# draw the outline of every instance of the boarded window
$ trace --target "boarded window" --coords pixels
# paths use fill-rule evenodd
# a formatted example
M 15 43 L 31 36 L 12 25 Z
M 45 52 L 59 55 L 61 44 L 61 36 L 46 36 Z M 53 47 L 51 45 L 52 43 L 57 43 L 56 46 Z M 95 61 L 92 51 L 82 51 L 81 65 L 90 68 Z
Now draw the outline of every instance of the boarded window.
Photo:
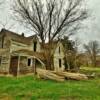
M 28 59 L 28 66 L 31 66 L 31 59 Z
M 61 63 L 62 63 L 60 58 L 59 61 L 59 66 L 61 69 Z
M 37 42 L 34 42 L 34 52 L 36 52 L 37 48 Z

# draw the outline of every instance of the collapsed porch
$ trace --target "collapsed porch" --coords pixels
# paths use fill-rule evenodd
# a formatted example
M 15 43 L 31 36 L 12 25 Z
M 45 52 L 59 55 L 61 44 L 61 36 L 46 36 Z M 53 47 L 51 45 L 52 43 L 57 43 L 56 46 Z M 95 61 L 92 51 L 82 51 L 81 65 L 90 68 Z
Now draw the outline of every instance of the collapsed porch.
M 22 74 L 32 73 L 36 73 L 36 68 L 40 68 L 45 69 L 45 65 L 42 60 L 38 57 L 39 55 L 40 54 L 37 55 L 33 52 L 31 51 L 31 54 L 29 54 L 30 51 L 26 51 L 20 50 L 22 51 L 16 51 L 11 54 L 10 61 L 9 74 L 11 74 L 15 76 Z

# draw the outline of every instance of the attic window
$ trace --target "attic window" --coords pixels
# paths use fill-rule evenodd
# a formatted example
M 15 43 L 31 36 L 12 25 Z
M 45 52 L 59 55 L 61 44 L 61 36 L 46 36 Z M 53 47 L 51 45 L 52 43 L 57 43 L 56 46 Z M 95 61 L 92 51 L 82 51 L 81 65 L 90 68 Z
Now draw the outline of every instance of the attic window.
M 37 48 L 37 42 L 34 42 L 34 52 L 36 52 Z

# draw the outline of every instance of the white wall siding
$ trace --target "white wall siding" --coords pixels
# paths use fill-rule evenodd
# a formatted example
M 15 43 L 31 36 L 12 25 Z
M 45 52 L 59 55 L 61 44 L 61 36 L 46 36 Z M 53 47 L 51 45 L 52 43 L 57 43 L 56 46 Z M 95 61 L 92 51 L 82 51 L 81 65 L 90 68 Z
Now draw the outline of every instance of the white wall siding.
M 65 67 L 64 66 L 64 55 L 63 46 L 60 42 L 55 50 L 54 55 L 54 70 L 57 71 L 64 71 Z M 59 59 L 61 59 L 61 67 L 59 67 Z M 59 46 L 60 48 L 60 53 L 59 50 Z

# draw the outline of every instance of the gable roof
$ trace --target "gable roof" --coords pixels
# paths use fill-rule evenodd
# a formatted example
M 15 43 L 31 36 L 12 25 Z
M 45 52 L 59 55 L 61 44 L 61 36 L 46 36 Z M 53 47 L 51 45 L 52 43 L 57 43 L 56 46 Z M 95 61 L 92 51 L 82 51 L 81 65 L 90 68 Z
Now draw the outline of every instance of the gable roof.
M 63 47 L 63 45 L 61 41 L 54 41 L 50 44 L 49 43 L 43 44 L 41 44 L 41 48 L 44 52 L 49 53 L 49 50 L 51 50 L 51 55 L 53 55 L 54 54 L 56 49 L 59 45 L 60 44 L 62 44 Z M 49 45 L 50 45 L 50 46 L 49 47 Z
M 2 29 L 0 33 L 1 34 L 5 36 L 10 37 L 11 40 L 25 44 L 29 45 L 33 39 L 34 36 L 28 37 L 23 36 L 14 32 L 8 31 L 10 30 Z
M 50 44 L 48 43 L 42 44 L 41 42 L 41 48 L 46 50 L 47 48 L 47 50 L 50 49 L 55 49 L 56 45 L 57 47 L 58 41 L 54 41 Z

